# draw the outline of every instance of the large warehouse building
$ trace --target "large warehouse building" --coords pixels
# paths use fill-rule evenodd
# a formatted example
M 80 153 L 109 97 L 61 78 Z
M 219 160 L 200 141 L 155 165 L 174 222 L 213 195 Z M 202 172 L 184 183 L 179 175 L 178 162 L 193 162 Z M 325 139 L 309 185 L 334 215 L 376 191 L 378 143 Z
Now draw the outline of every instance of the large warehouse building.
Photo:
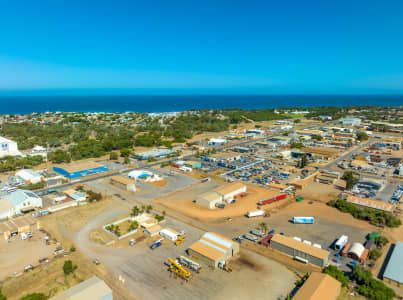
M 306 281 L 293 298 L 293 300 L 335 300 L 340 293 L 341 287 L 341 283 L 332 277 L 326 274 L 317 272 L 313 272 Z
M 44 178 L 42 175 L 37 172 L 30 169 L 23 169 L 21 170 L 16 172 L 15 176 L 26 184 L 35 184 L 40 182 L 44 180 Z
M 71 164 L 67 164 L 55 166 L 53 168 L 54 171 L 70 179 L 72 179 L 86 176 L 93 175 L 99 173 L 108 171 L 107 167 L 101 164 L 94 162 L 89 161 L 85 161 L 83 162 L 72 162 Z
M 270 241 L 270 245 L 272 249 L 276 250 L 290 256 L 299 261 L 312 264 L 318 266 L 322 268 L 325 267 L 328 262 L 329 252 L 323 249 L 313 246 L 290 237 L 284 236 L 285 235 L 274 234 Z
M 403 242 L 397 242 L 394 247 L 392 254 L 388 262 L 385 270 L 383 276 L 383 280 L 388 283 L 396 286 L 401 287 L 403 286 L 403 267 L 402 269 L 403 263 Z
M 10 156 L 21 156 L 22 154 L 23 153 L 19 152 L 17 143 L 11 140 L 7 139 L 3 137 L 0 137 L 0 159 L 1 157 Z
M 211 191 L 204 193 L 195 198 L 195 203 L 208 208 L 212 209 L 216 208 L 216 204 L 225 202 L 229 203 L 234 200 L 237 195 L 244 193 L 246 193 L 247 189 L 246 185 L 245 185 L 240 182 L 235 182 L 228 184 Z
M 35 208 L 42 207 L 42 199 L 36 194 L 31 191 L 25 190 L 17 190 L 13 192 L 4 196 L 0 200 L 0 219 L 4 219 L 13 217 L 14 215 L 19 214 L 33 210 Z
M 221 262 L 226 261 L 239 252 L 239 244 L 228 239 L 215 233 L 207 232 L 202 236 L 200 240 L 191 245 L 188 250 L 188 254 L 198 261 L 206 264 L 214 268 L 218 267 L 218 263 Z

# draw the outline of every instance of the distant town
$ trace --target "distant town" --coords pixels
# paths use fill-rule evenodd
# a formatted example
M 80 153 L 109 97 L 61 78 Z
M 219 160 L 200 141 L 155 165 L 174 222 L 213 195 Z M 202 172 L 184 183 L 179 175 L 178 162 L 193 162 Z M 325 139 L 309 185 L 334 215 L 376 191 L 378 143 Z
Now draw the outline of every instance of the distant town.
M 263 299 L 269 290 L 271 299 L 338 299 L 403 299 L 403 231 L 402 220 L 403 182 L 403 107 L 350 106 L 346 107 L 306 107 L 251 110 L 227 109 L 158 113 L 107 113 L 51 112 L 22 115 L 0 115 L 0 224 L 2 261 L 0 265 L 1 293 L 9 299 Z

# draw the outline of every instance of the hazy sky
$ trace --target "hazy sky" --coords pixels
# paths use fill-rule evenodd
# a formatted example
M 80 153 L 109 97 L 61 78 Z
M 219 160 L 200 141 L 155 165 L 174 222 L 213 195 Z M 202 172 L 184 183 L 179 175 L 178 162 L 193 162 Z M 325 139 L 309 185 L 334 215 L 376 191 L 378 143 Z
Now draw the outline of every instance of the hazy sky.
M 0 94 L 20 93 L 29 94 L 39 89 L 45 93 L 57 93 L 59 88 L 64 93 L 96 93 L 103 90 L 126 91 L 137 93 L 164 93 L 190 91 L 233 93 L 403 93 L 403 0 L 374 1 L 370 0 L 306 1 L 235 0 L 173 1 L 159 0 L 95 1 L 15 0 L 0 3 Z

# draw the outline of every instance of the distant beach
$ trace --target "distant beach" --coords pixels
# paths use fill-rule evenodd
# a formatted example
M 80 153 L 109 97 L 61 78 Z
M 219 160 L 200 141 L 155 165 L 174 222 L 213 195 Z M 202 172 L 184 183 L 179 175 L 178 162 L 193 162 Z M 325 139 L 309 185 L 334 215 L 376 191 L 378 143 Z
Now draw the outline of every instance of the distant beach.
M 186 95 L 148 96 L 140 95 L 138 96 L 6 96 L 0 97 L 0 114 L 28 114 L 34 112 L 53 112 L 57 111 L 80 112 L 147 112 L 151 113 L 181 111 L 196 109 L 217 109 L 230 108 L 257 109 L 287 107 L 349 106 L 362 106 L 366 105 L 387 106 L 398 106 L 403 105 L 403 95 L 249 95 Z

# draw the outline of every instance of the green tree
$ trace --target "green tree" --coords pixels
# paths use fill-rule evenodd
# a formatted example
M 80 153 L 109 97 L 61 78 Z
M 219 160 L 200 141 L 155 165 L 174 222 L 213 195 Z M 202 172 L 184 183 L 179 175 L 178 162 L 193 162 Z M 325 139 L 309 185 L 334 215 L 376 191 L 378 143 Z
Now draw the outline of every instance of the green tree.
M 20 300 L 45 300 L 49 299 L 49 297 L 42 293 L 31 293 L 33 294 L 29 294 L 19 299 Z
M 389 240 L 384 236 L 380 235 L 375 238 L 375 243 L 378 248 L 382 248 L 386 245 L 388 244 Z
M 0 300 L 7 300 L 7 299 L 3 294 L 0 288 Z
M 261 222 L 259 225 L 260 229 L 265 233 L 266 233 L 268 228 L 266 223 L 265 222 Z
M 109 159 L 112 160 L 117 160 L 118 158 L 118 154 L 115 152 L 111 152 L 110 155 Z
M 323 269 L 323 273 L 325 273 L 331 276 L 337 280 L 341 283 L 343 287 L 347 286 L 349 282 L 349 278 L 345 275 L 343 271 L 339 270 L 336 266 L 330 265 L 329 265 Z
M 351 190 L 354 185 L 358 182 L 358 177 L 359 175 L 351 171 L 345 171 L 342 177 L 346 182 L 346 188 L 347 190 Z
M 360 141 L 364 141 L 368 140 L 368 135 L 364 132 L 358 132 L 357 135 L 357 139 Z
M 131 154 L 131 150 L 127 148 L 122 148 L 120 151 L 120 155 L 123 157 L 129 157 Z
M 77 268 L 77 266 L 74 266 L 71 260 L 66 260 L 64 263 L 63 267 L 63 271 L 65 275 L 69 275 L 69 274 L 74 272 Z
M 375 249 L 374 249 L 370 251 L 369 254 L 369 258 L 372 260 L 377 260 L 382 254 L 381 252 Z

